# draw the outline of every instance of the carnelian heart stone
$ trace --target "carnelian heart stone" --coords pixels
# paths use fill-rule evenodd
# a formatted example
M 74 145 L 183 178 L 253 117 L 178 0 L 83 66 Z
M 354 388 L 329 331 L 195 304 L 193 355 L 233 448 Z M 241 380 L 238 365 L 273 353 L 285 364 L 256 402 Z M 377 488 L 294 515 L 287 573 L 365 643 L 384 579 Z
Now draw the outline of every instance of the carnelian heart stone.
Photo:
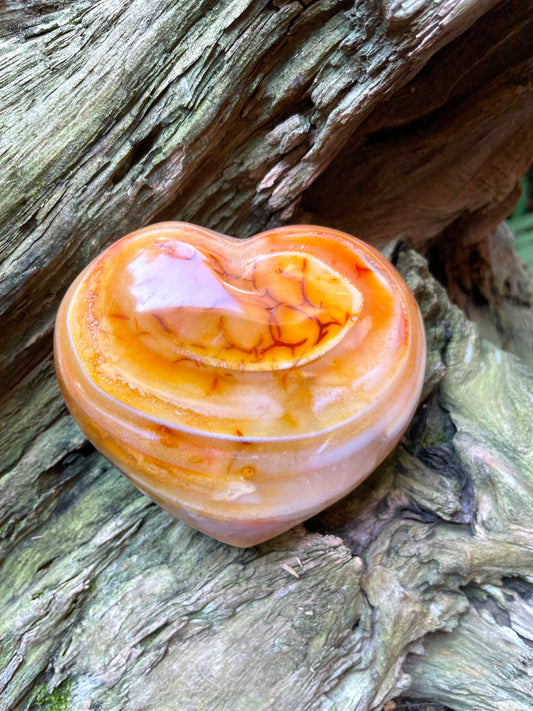
M 141 229 L 116 242 L 89 265 L 72 284 L 58 311 L 55 335 L 56 370 L 61 389 L 73 417 L 93 444 L 148 496 L 186 523 L 224 542 L 246 547 L 271 538 L 332 504 L 360 483 L 395 446 L 414 412 L 421 391 L 425 360 L 425 333 L 417 305 L 397 271 L 374 248 L 348 235 L 323 227 L 293 226 L 274 229 L 241 241 L 186 223 L 163 223 Z

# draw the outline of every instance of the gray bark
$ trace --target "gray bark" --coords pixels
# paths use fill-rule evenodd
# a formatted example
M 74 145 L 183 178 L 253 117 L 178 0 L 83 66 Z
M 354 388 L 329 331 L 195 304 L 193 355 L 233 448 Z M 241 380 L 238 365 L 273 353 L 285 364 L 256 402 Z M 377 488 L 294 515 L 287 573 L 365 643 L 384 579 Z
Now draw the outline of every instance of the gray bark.
M 533 463 L 531 346 L 533 342 L 531 281 L 515 259 L 509 239 L 490 236 L 516 198 L 516 185 L 533 156 L 533 34 L 528 3 L 472 2 L 185 2 L 40 2 L 0 5 L 0 224 L 0 330 L 3 383 L 0 402 L 0 709 L 315 710 L 393 708 L 393 698 L 415 698 L 461 710 L 527 711 L 533 706 Z M 309 219 L 342 227 L 380 245 L 401 234 L 388 250 L 419 301 L 426 322 L 429 354 L 423 401 L 403 442 L 370 479 L 339 505 L 276 540 L 244 551 L 222 545 L 177 522 L 148 501 L 89 446 L 64 409 L 52 370 L 51 335 L 58 299 L 81 268 L 111 241 L 143 224 L 172 217 L 243 237 L 272 225 Z M 431 275 L 422 256 L 402 246 L 407 240 L 425 253 L 453 297 L 498 345 L 485 341 Z M 486 256 L 479 274 L 467 269 L 473 254 Z M 508 279 L 492 267 L 506 252 Z M 521 360 L 497 346 L 520 352 Z

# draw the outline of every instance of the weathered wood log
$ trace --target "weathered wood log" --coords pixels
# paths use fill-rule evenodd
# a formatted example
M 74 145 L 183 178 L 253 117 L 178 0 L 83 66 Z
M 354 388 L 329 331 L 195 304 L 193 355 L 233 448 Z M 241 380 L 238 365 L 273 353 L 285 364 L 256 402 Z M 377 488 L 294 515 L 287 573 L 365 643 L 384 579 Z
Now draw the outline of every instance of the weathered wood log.
M 423 402 L 404 442 L 366 484 L 331 510 L 272 542 L 244 551 L 219 544 L 173 520 L 143 497 L 89 446 L 65 412 L 52 370 L 51 331 L 59 298 L 77 272 L 110 241 L 150 221 L 177 217 L 243 237 L 271 225 L 308 218 L 346 228 L 380 245 L 401 234 L 424 252 L 454 297 L 501 344 L 529 357 L 533 330 L 531 282 L 519 269 L 509 246 L 509 284 L 490 265 L 490 234 L 516 199 L 516 185 L 533 156 L 533 20 L 526 3 L 489 0 L 444 2 L 169 2 L 34 2 L 0 5 L 0 220 L 2 225 L 0 287 L 2 393 L 0 401 L 0 708 L 139 709 L 377 709 L 401 694 L 461 709 L 524 711 L 532 706 L 533 527 L 532 376 L 525 363 L 483 340 L 430 275 L 423 259 L 396 241 L 389 251 L 419 300 L 427 325 L 429 356 Z M 479 275 L 465 269 L 474 254 L 488 257 Z

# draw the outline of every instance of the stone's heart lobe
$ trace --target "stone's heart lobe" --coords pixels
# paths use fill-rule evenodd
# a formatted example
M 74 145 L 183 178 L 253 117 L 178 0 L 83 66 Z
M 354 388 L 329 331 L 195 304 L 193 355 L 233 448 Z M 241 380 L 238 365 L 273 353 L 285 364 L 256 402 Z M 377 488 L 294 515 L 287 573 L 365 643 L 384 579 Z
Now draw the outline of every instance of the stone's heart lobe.
M 164 223 L 139 230 L 114 244 L 87 267 L 69 289 L 58 312 L 55 337 L 56 372 L 68 407 L 88 438 L 143 491 L 177 517 L 216 538 L 237 545 L 252 545 L 280 533 L 339 499 L 368 475 L 398 441 L 416 407 L 423 379 L 425 348 L 423 325 L 414 299 L 393 267 L 375 249 L 343 233 L 318 227 L 299 226 L 274 229 L 242 242 L 186 223 Z

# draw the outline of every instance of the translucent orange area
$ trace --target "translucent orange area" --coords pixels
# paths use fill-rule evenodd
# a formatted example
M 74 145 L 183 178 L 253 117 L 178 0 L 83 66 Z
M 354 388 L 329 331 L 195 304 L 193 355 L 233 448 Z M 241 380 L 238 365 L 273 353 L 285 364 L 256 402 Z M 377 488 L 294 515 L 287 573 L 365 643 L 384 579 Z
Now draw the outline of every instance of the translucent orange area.
M 177 517 L 224 542 L 247 546 L 271 538 L 342 497 L 367 476 L 399 440 L 415 408 L 422 385 L 425 357 L 424 329 L 416 303 L 394 268 L 375 249 L 341 232 L 313 226 L 292 226 L 272 230 L 242 241 L 183 223 L 165 223 L 144 228 L 118 241 L 95 260 L 73 283 L 58 312 L 55 335 L 55 360 L 59 383 L 70 411 L 89 439 L 143 491 Z
M 144 251 L 134 259 L 122 273 L 109 280 L 108 308 L 102 319 L 135 359 L 139 349 L 147 349 L 172 361 L 187 359 L 216 366 L 244 370 L 271 370 L 290 367 L 313 360 L 337 343 L 358 318 L 362 307 L 362 294 L 343 276 L 310 254 L 283 252 L 259 257 L 240 265 L 224 264 L 213 255 L 196 249 L 171 251 L 164 242 Z
M 298 241 L 275 232 L 242 243 L 220 235 L 180 240 L 177 235 L 133 235 L 113 245 L 91 267 L 80 282 L 70 306 L 70 325 L 78 354 L 92 380 L 110 395 L 138 410 L 179 425 L 246 438 L 312 432 L 329 426 L 366 407 L 402 363 L 409 337 L 399 295 L 378 264 L 371 270 L 372 258 L 358 245 L 323 236 L 301 235 Z

